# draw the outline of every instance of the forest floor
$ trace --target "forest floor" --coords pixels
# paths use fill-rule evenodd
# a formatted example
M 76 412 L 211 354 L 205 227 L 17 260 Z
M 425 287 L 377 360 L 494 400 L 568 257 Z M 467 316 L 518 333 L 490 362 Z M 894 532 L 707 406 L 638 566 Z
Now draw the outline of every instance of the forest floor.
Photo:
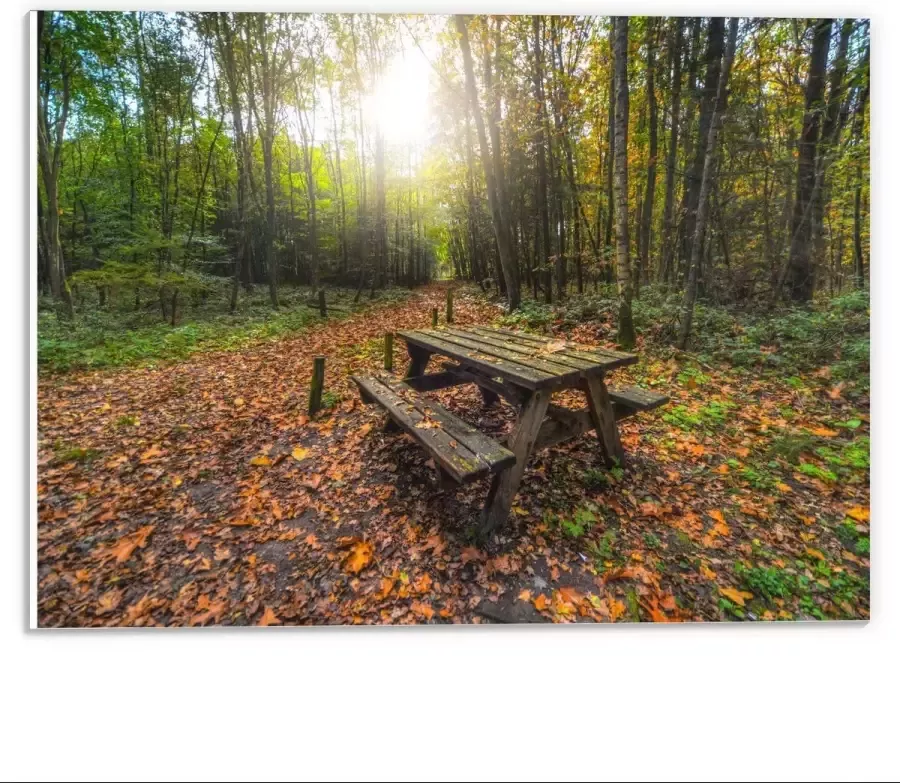
M 39 382 L 38 501 L 38 609 L 40 626 L 238 625 L 388 623 L 865 619 L 869 611 L 868 389 L 863 381 L 834 378 L 829 363 L 807 372 L 760 372 L 727 362 L 692 358 L 643 337 L 637 349 L 642 361 L 615 376 L 671 395 L 667 407 L 623 421 L 620 428 L 629 461 L 624 469 L 603 470 L 595 437 L 589 435 L 533 457 L 508 524 L 487 542 L 477 542 L 475 524 L 487 491 L 487 479 L 450 492 L 440 490 L 424 453 L 405 436 L 381 432 L 382 413 L 361 403 L 348 375 L 380 367 L 384 332 L 429 325 L 431 306 L 442 306 L 446 287 L 433 284 L 400 301 L 233 351 L 199 353 L 167 366 L 42 375 Z M 514 417 L 507 404 L 485 409 L 474 387 L 459 387 L 435 394 L 450 410 L 491 433 L 502 434 Z M 503 312 L 474 289 L 459 287 L 455 305 L 456 324 L 497 323 Z M 554 317 L 542 327 L 584 342 L 611 345 L 611 324 L 601 316 L 577 323 Z M 327 355 L 326 409 L 311 420 L 305 414 L 312 355 Z M 396 341 L 395 369 L 404 367 L 404 343 Z M 789 347 L 763 346 L 764 355 Z M 521 326 L 525 314 L 503 322 Z

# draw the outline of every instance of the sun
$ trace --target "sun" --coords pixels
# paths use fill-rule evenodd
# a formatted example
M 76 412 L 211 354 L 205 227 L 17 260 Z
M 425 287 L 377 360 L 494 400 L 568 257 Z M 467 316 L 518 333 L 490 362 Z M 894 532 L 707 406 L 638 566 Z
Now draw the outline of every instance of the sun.
M 425 142 L 428 135 L 429 113 L 429 80 L 430 66 L 422 54 L 415 50 L 395 57 L 383 76 L 373 95 L 364 101 L 363 107 L 368 122 L 378 126 L 384 134 L 386 142 L 391 145 L 408 145 L 419 146 Z

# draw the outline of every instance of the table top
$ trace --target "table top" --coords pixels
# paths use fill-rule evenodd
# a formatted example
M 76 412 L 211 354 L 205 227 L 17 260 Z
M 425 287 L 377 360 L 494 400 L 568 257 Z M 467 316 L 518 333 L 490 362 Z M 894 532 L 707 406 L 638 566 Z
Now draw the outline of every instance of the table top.
M 494 377 L 499 377 L 529 389 L 548 388 L 561 388 L 574 385 L 582 378 L 603 374 L 615 368 L 636 363 L 639 358 L 635 355 L 602 348 L 583 345 L 564 340 L 506 330 L 477 326 L 463 329 L 449 326 L 437 329 L 401 331 L 396 334 L 408 343 L 433 353 L 445 356 Z

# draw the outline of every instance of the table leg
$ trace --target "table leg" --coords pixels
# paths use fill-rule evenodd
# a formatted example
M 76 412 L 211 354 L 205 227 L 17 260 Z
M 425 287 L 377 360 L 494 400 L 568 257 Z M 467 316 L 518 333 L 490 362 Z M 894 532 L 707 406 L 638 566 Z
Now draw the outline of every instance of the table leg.
M 485 506 L 480 532 L 485 535 L 505 522 L 508 516 L 549 404 L 551 394 L 549 390 L 538 390 L 531 393 L 524 406 L 509 439 L 507 446 L 515 454 L 516 460 L 515 464 L 495 476 L 492 483 Z
M 404 377 L 409 378 L 423 375 L 433 353 L 417 346 L 407 342 L 407 348 L 410 359 L 410 363 Z
M 601 375 L 587 379 L 584 383 L 584 389 L 587 400 L 589 414 L 601 444 L 605 464 L 610 468 L 616 461 L 620 465 L 624 465 L 625 457 L 623 448 L 618 433 L 613 407 Z
M 488 407 L 493 405 L 499 401 L 499 395 L 496 393 L 484 387 L 479 385 L 478 388 L 481 394 L 484 405 Z

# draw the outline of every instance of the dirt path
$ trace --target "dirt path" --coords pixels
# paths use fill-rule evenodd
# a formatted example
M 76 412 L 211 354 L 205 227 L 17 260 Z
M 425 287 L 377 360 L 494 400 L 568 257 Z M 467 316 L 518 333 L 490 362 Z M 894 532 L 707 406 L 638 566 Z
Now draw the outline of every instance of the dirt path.
M 431 306 L 443 306 L 444 287 L 419 289 L 407 302 L 383 307 L 288 338 L 231 353 L 204 354 L 170 367 L 63 376 L 40 381 L 39 397 L 39 622 L 46 626 L 499 622 L 724 619 L 735 616 L 794 617 L 802 597 L 773 583 L 750 592 L 736 563 L 749 562 L 761 547 L 799 579 L 805 571 L 830 587 L 811 592 L 814 607 L 827 616 L 867 616 L 867 561 L 847 552 L 831 530 L 849 511 L 867 502 L 867 487 L 830 488 L 823 503 L 819 487 L 799 480 L 775 496 L 732 482 L 725 459 L 745 460 L 760 417 L 776 404 L 762 387 L 686 391 L 695 402 L 713 394 L 744 402 L 733 437 L 687 434 L 654 415 L 628 420 L 622 437 L 631 458 L 627 471 L 602 472 L 594 438 L 549 450 L 532 461 L 510 523 L 483 550 L 474 546 L 474 524 L 488 487 L 485 480 L 454 491 L 440 491 L 422 452 L 405 437 L 380 432 L 381 413 L 360 404 L 347 375 L 380 366 L 384 331 L 429 325 Z M 463 386 L 440 394 L 447 406 L 483 429 L 502 436 L 514 413 L 506 406 L 485 410 L 475 390 Z M 335 407 L 308 421 L 305 412 L 312 356 L 328 356 L 326 386 Z M 500 314 L 498 308 L 460 290 L 454 307 L 457 324 L 489 323 Z M 648 356 L 636 373 L 670 385 L 679 367 Z M 397 342 L 394 369 L 404 366 L 403 344 Z M 837 590 L 832 577 L 857 580 Z M 824 560 L 840 570 L 826 573 L 816 564 Z

